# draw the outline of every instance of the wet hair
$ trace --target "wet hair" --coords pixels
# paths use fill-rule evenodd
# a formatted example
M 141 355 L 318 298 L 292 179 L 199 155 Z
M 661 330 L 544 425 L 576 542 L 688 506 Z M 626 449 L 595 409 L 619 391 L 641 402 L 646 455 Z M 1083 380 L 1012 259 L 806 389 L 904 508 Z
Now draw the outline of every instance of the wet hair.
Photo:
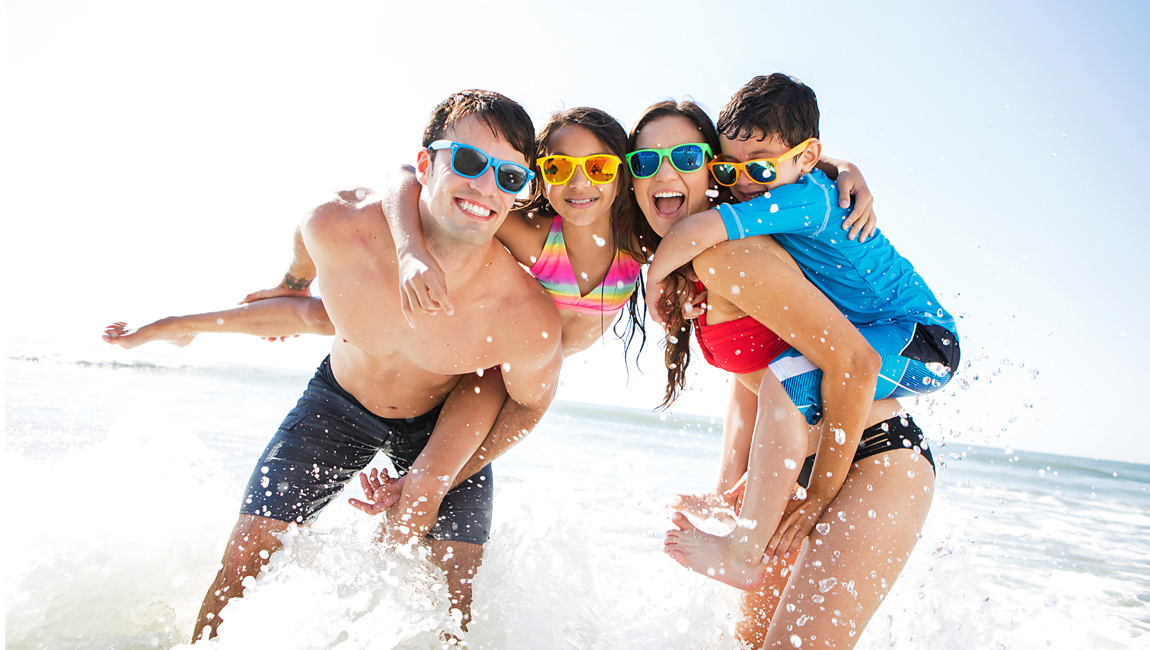
M 524 108 L 516 102 L 497 92 L 481 90 L 463 90 L 452 95 L 435 107 L 424 131 L 422 142 L 423 148 L 443 138 L 447 130 L 466 117 L 475 115 L 489 127 L 494 135 L 503 137 L 509 144 L 523 155 L 528 167 L 534 167 L 534 125 Z
M 664 353 L 667 370 L 667 386 L 661 408 L 665 408 L 675 401 L 685 384 L 686 370 L 690 360 L 690 338 L 692 323 L 684 319 L 679 309 L 667 319 L 667 333 L 664 342 Z M 716 154 L 721 150 L 719 134 L 709 116 L 692 99 L 677 101 L 663 101 L 652 105 L 640 114 L 632 127 L 628 143 L 631 151 L 635 150 L 639 133 L 649 123 L 665 117 L 680 117 L 688 120 L 700 130 L 703 139 Z M 639 207 L 632 191 L 628 197 L 635 205 L 631 220 L 621 224 L 620 236 L 634 243 L 633 259 L 643 264 L 648 264 L 662 238 L 652 229 Z M 640 283 L 639 290 L 631 298 L 628 305 L 628 329 L 636 329 L 645 333 L 643 327 L 646 314 L 644 283 Z M 675 296 L 689 286 L 684 266 L 668 277 L 668 296 Z
M 756 76 L 736 92 L 720 113 L 717 123 L 718 131 L 730 140 L 747 140 L 753 137 L 765 139 L 775 137 L 788 147 L 793 147 L 810 138 L 818 138 L 820 113 L 814 91 L 796 78 L 780 73 L 774 73 L 768 76 Z

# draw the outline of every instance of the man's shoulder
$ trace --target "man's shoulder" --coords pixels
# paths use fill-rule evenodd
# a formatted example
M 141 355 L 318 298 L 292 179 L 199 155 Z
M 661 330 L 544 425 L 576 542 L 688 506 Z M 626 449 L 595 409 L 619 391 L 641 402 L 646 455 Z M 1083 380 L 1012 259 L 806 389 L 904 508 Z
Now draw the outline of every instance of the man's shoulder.
M 375 231 L 389 235 L 383 216 L 380 197 L 370 189 L 361 187 L 336 192 L 314 208 L 307 216 L 305 223 L 307 230 L 315 237 L 329 239 Z

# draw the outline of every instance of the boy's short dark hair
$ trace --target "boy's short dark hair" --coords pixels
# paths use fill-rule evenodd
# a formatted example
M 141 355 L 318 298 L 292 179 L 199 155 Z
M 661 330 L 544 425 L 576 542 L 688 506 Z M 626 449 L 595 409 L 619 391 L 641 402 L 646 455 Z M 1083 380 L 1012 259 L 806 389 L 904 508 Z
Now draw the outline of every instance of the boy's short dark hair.
M 533 123 L 524 108 L 516 102 L 497 92 L 480 90 L 465 90 L 453 94 L 436 106 L 424 131 L 422 143 L 424 147 L 443 138 L 446 131 L 459 121 L 471 115 L 476 115 L 491 128 L 494 135 L 504 137 L 517 151 L 521 152 L 529 167 L 534 165 L 535 136 Z
M 732 140 L 748 140 L 758 132 L 765 138 L 776 137 L 788 147 L 793 147 L 809 138 L 819 138 L 819 111 L 815 92 L 796 78 L 780 73 L 775 73 L 768 76 L 756 76 L 735 93 L 719 115 L 716 128 L 724 136 Z

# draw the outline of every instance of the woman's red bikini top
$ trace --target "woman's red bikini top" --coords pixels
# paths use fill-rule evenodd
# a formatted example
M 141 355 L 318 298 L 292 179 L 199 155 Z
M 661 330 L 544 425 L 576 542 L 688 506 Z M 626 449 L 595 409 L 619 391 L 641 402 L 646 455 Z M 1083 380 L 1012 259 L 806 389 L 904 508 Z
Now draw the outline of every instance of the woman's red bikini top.
M 790 348 L 777 334 L 749 315 L 733 320 L 708 326 L 705 313 L 697 319 L 695 331 L 698 342 L 706 360 L 715 367 L 739 374 L 750 373 L 766 367 L 780 354 Z M 703 283 L 696 283 L 697 291 L 704 291 Z

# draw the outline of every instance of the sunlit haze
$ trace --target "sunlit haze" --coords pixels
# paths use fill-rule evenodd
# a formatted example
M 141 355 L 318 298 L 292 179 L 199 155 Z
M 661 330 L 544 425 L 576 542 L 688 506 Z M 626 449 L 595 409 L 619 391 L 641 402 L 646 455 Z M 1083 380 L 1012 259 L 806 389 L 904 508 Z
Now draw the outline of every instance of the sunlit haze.
M 4 254 L 10 286 L 5 338 L 68 341 L 109 357 L 230 358 L 309 369 L 321 360 L 328 342 L 316 338 L 272 345 L 238 336 L 199 340 L 181 351 L 158 343 L 127 353 L 98 341 L 104 325 L 118 319 L 137 326 L 165 315 L 221 309 L 280 280 L 289 257 L 291 233 L 305 210 L 338 189 L 380 186 L 387 171 L 414 158 L 427 114 L 438 101 L 463 87 L 497 90 L 523 103 L 538 124 L 555 109 L 587 104 L 607 110 L 627 125 L 654 101 L 693 97 L 715 117 L 733 91 L 754 75 L 782 71 L 801 78 L 819 95 L 824 153 L 857 163 L 875 195 L 880 227 L 957 318 L 968 366 L 937 402 L 916 405 L 929 434 L 942 440 L 1150 463 L 1150 435 L 1138 405 L 1150 380 L 1150 348 L 1139 327 L 1148 321 L 1150 223 L 1145 216 L 1145 158 L 1150 148 L 1150 50 L 1146 37 L 1150 5 L 1134 2 L 792 3 L 672 2 L 589 4 L 516 2 L 342 3 L 226 2 L 63 2 L 16 0 L 6 3 Z M 661 400 L 663 373 L 657 353 L 626 374 L 620 344 L 608 341 L 567 362 L 561 399 L 651 409 Z M 720 374 L 703 368 L 677 410 L 721 416 L 726 391 Z

